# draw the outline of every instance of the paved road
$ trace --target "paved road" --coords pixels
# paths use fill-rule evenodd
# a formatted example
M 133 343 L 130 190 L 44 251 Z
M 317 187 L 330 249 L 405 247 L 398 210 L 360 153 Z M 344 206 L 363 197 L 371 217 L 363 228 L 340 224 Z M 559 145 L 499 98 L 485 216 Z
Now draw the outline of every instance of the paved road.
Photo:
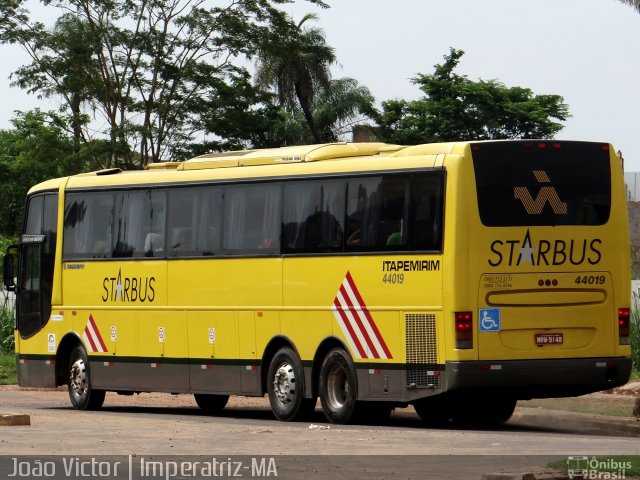
M 210 417 L 202 414 L 191 397 L 186 395 L 151 394 L 129 397 L 108 394 L 103 410 L 96 412 L 81 412 L 70 409 L 66 391 L 22 391 L 14 387 L 0 387 L 0 412 L 25 413 L 31 415 L 31 427 L 0 427 L 0 454 L 17 456 L 34 455 L 120 455 L 137 459 L 166 455 L 202 455 L 224 459 L 230 456 L 276 456 L 280 478 L 299 478 L 303 471 L 306 480 L 321 478 L 351 478 L 481 478 L 482 473 L 503 468 L 520 468 L 546 465 L 551 459 L 564 459 L 568 456 L 640 454 L 640 422 L 524 408 L 518 409 L 508 425 L 491 430 L 441 429 L 425 428 L 410 408 L 395 412 L 387 424 L 334 426 L 325 423 L 321 412 L 317 411 L 312 423 L 285 423 L 274 421 L 265 399 L 247 399 L 233 398 L 221 417 Z

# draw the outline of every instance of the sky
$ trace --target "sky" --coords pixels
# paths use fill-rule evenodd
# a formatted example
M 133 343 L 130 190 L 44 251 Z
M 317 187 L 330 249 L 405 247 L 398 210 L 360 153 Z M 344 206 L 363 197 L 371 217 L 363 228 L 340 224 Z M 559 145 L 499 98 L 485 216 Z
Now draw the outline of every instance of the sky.
M 324 30 L 328 44 L 335 48 L 338 64 L 332 70 L 334 78 L 351 77 L 368 87 L 378 102 L 394 98 L 415 99 L 422 93 L 410 81 L 417 73 L 431 73 L 435 64 L 440 63 L 451 47 L 465 51 L 456 72 L 472 79 L 497 80 L 508 86 L 528 87 L 536 94 L 555 94 L 563 96 L 572 116 L 556 138 L 608 142 L 623 153 L 626 172 L 640 172 L 640 13 L 616 0 L 451 0 L 325 0 L 332 8 L 321 9 L 301 0 L 281 7 L 299 21 L 305 13 L 316 13 L 320 17 L 316 25 Z M 9 127 L 14 110 L 27 110 L 40 106 L 43 110 L 57 107 L 10 85 L 9 74 L 29 59 L 18 47 L 0 45 L 0 101 L 4 108 L 0 112 L 0 129 Z

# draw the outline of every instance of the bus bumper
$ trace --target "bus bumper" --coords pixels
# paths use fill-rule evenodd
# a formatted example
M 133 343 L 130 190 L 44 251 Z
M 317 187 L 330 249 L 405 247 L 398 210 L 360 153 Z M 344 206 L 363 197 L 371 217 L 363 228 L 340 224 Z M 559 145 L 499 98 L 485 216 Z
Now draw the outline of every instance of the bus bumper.
M 519 399 L 575 396 L 618 387 L 628 382 L 630 376 L 632 361 L 627 357 L 603 358 L 520 360 L 504 361 L 480 361 L 446 362 L 444 387 L 447 391 L 489 388 L 493 391 L 499 391 Z

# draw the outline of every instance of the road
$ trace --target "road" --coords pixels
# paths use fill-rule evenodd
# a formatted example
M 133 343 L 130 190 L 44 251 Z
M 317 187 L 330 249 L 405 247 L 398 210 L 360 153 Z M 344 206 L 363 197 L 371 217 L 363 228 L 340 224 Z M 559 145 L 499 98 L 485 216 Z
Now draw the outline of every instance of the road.
M 144 457 L 202 455 L 215 458 L 273 456 L 279 465 L 279 478 L 299 478 L 303 471 L 305 479 L 334 478 L 339 471 L 342 478 L 481 478 L 482 473 L 504 469 L 546 465 L 551 459 L 565 459 L 569 456 L 617 455 L 624 454 L 640 455 L 640 422 L 612 419 L 518 407 L 513 418 L 503 427 L 490 430 L 445 429 L 425 428 L 411 408 L 396 411 L 385 425 L 328 425 L 318 408 L 313 422 L 287 423 L 274 421 L 265 399 L 232 398 L 221 416 L 213 417 L 203 415 L 189 395 L 150 394 L 128 397 L 109 393 L 102 411 L 86 412 L 71 410 L 65 390 L 21 390 L 16 387 L 0 387 L 0 413 L 22 413 L 31 415 L 31 426 L 0 427 L 0 454 L 11 456 L 47 455 L 100 455 Z

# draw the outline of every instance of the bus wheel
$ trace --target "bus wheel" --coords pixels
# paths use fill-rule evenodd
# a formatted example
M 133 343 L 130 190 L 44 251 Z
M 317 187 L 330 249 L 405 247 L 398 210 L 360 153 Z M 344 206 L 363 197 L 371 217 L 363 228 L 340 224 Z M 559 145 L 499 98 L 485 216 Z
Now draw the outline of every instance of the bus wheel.
M 505 423 L 509 420 L 513 413 L 517 402 L 515 399 L 507 397 L 506 398 L 481 396 L 478 400 L 464 401 L 461 397 L 456 398 L 455 408 L 451 415 L 454 424 L 462 426 L 479 427 L 491 427 Z
M 451 415 L 451 407 L 444 394 L 439 394 L 418 400 L 413 403 L 414 409 L 425 425 L 434 427 L 445 426 L 448 422 Z
M 85 350 L 82 346 L 78 345 L 71 352 L 69 364 L 69 376 L 68 391 L 71 402 L 74 408 L 82 410 L 95 410 L 101 408 L 105 398 L 105 391 L 93 389 L 91 383 L 90 371 L 88 358 Z
M 319 390 L 323 412 L 330 423 L 345 424 L 350 421 L 356 409 L 357 387 L 357 377 L 355 368 L 348 354 L 342 348 L 333 348 L 326 356 L 321 366 Z
M 223 410 L 226 405 L 230 396 L 226 395 L 198 394 L 194 394 L 194 398 L 198 406 L 206 413 L 212 415 L 216 414 Z
M 389 402 L 363 401 L 358 401 L 356 404 L 356 409 L 351 419 L 359 423 L 371 423 L 378 424 L 387 422 L 391 414 L 395 407 L 393 403 Z
M 270 364 L 267 380 L 267 387 L 270 404 L 275 417 L 279 420 L 284 421 L 298 420 L 312 412 L 315 405 L 315 399 L 304 399 L 304 376 L 301 362 L 296 353 L 290 347 L 284 347 L 277 351 Z

